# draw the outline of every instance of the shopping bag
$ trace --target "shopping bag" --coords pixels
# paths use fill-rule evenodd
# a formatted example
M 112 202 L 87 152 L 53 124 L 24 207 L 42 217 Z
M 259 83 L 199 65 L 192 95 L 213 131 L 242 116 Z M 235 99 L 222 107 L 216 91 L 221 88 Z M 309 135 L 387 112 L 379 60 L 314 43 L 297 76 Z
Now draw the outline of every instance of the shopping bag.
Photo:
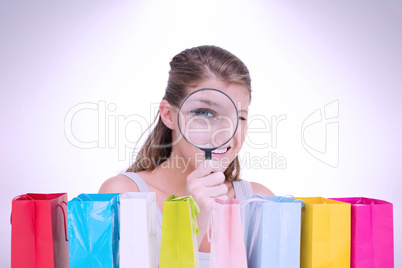
M 346 202 L 351 204 L 351 268 L 394 268 L 394 252 L 393 229 L 393 204 L 382 200 L 360 197 L 353 197 L 351 198 L 330 198 L 339 201 Z
M 351 231 L 350 227 L 351 219 L 351 205 L 346 203 L 319 197 L 309 197 L 307 198 L 296 198 L 302 200 L 306 203 L 302 209 L 301 238 L 301 268 L 316 268 L 320 267 L 331 268 L 346 268 L 350 267 L 350 257 Z
M 210 268 L 247 268 L 247 263 L 245 246 L 242 227 L 240 209 L 240 201 L 232 198 L 226 200 L 222 200 L 217 197 L 214 201 L 213 207 L 210 218 L 208 232 L 208 239 L 211 243 Z
M 135 264 L 136 267 L 149 268 L 158 268 L 158 252 L 156 226 L 156 209 L 155 192 L 134 193 L 128 192 L 121 196 L 120 207 L 120 267 L 123 268 L 131 267 Z
M 36 268 L 60 268 L 68 267 L 67 217 L 67 193 L 39 194 L 28 193 L 28 194 L 15 197 L 12 202 L 12 208 L 11 223 L 12 227 L 11 242 L 11 268 L 25 268 L 29 267 Z
M 264 268 L 268 267 L 285 268 L 300 267 L 300 247 L 301 225 L 301 209 L 304 201 L 292 198 L 278 196 L 266 197 L 262 197 L 258 195 L 254 195 L 250 197 L 247 197 L 243 203 L 243 216 L 244 238 L 246 246 L 248 268 Z
M 80 267 L 91 268 L 107 267 L 112 268 L 119 267 L 119 198 L 120 194 L 82 194 L 68 202 L 68 225 L 69 247 L 69 258 L 70 268 Z
M 179 197 L 172 195 L 164 202 L 162 223 L 161 242 L 160 257 L 159 268 L 199 268 L 198 256 L 197 235 L 199 234 L 199 230 L 196 219 L 199 212 L 199 208 L 195 200 L 191 196 Z

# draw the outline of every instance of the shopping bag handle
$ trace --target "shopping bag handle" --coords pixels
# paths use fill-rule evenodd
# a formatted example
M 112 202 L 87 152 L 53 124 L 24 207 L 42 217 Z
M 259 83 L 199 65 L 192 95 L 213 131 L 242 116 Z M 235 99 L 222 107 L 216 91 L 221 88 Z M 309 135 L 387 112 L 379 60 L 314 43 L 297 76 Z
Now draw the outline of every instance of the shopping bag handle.
M 212 225 L 213 227 L 214 217 L 215 207 L 217 203 L 215 202 L 214 201 L 213 206 L 211 213 L 209 217 L 207 228 L 207 234 L 208 242 L 211 243 L 212 239 L 214 236 L 212 232 L 213 232 Z M 253 201 L 267 202 L 272 203 L 273 201 L 266 200 L 257 198 L 251 198 L 246 201 L 241 203 L 240 206 L 240 208 L 244 207 L 247 204 Z
M 14 197 L 12 201 L 18 200 L 19 199 L 32 200 L 34 199 L 30 196 L 26 194 L 22 194 L 24 195 L 19 195 L 15 197 Z
M 75 199 L 83 202 L 86 201 L 93 201 L 91 197 L 87 194 L 85 193 L 83 193 L 74 198 Z M 83 200 L 82 197 L 84 197 L 84 196 L 88 198 L 88 200 Z
M 278 200 L 279 203 L 282 199 L 287 198 L 292 198 L 293 200 L 292 204 L 293 203 L 295 203 L 298 199 L 294 199 L 296 198 L 292 195 L 283 195 L 285 196 L 281 196 L 283 197 Z M 305 203 L 304 201 L 299 199 L 301 201 L 301 206 L 304 207 Z
M 254 195 L 252 196 L 257 196 L 262 198 L 253 198 L 247 199 L 247 200 L 242 202 L 241 207 L 242 208 L 246 205 L 250 203 L 255 201 L 259 202 L 270 203 L 278 203 L 285 198 L 287 198 L 291 197 L 293 200 L 292 204 L 293 203 L 297 202 L 293 195 L 286 195 L 282 196 L 279 200 L 275 202 L 276 201 L 268 200 L 264 199 L 261 195 Z M 301 206 L 304 207 L 304 202 L 303 200 L 299 200 L 301 201 Z
M 212 209 L 208 220 L 207 231 L 207 238 L 209 243 L 211 243 L 212 238 L 213 234 L 210 235 L 211 231 L 212 233 L 213 217 L 215 216 L 213 216 L 215 209 L 215 203 L 216 205 L 215 201 L 213 204 L 213 208 Z
M 12 202 L 19 199 L 28 200 L 35 200 L 32 197 L 26 194 L 22 194 L 24 195 L 19 195 L 13 198 L 12 201 Z M 12 224 L 12 212 L 11 210 L 10 217 L 10 224 Z
M 207 234 L 208 242 L 211 242 L 212 238 L 214 237 L 213 232 L 212 225 L 213 227 L 214 216 L 215 208 L 217 204 L 221 204 L 216 201 L 216 200 L 220 200 L 219 198 L 215 198 L 215 201 L 213 203 L 213 207 L 210 214 L 208 221 L 207 230 Z
M 257 196 L 262 198 L 251 198 L 244 201 L 242 203 L 240 207 L 242 208 L 246 205 L 252 202 L 258 201 L 257 202 L 271 203 L 275 203 L 275 201 L 268 200 L 264 199 L 263 198 L 261 195 L 254 195 L 252 196 Z
M 66 213 L 64 209 L 61 205 L 62 204 L 58 204 L 58 208 L 59 206 L 62 210 L 64 221 L 65 238 L 66 241 L 68 241 L 68 233 L 67 226 L 66 221 L 67 223 L 66 214 Z M 62 201 L 63 204 L 67 205 L 67 202 L 66 201 Z

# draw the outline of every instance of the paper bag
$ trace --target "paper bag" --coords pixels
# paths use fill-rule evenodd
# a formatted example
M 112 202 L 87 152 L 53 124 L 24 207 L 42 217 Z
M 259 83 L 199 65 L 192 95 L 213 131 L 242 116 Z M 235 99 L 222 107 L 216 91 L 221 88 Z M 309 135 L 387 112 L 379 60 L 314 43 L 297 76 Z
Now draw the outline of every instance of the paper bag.
M 351 204 L 351 268 L 394 268 L 394 252 L 393 229 L 393 204 L 382 200 L 360 197 L 353 197 L 351 198 L 330 198 L 339 201 L 346 202 Z
M 263 197 L 255 195 L 250 197 L 246 197 L 243 208 L 244 237 L 246 245 L 247 258 L 248 268 L 264 268 L 268 267 L 285 268 L 300 268 L 300 262 L 301 211 L 303 201 L 292 198 L 278 196 L 268 197 Z
M 82 194 L 68 202 L 69 261 L 70 263 L 70 268 L 81 267 L 99 267 L 115 268 L 119 267 L 119 198 L 120 194 Z
M 199 208 L 195 200 L 191 196 L 179 197 L 172 195 L 164 202 L 162 223 L 161 242 L 160 259 L 159 268 L 199 268 L 198 255 L 197 236 L 199 233 L 196 217 L 199 212 Z
M 351 205 L 346 203 L 319 197 L 310 197 L 308 198 L 296 198 L 304 201 L 305 205 L 302 209 L 301 238 L 301 268 L 346 268 L 350 267 L 351 223 Z
M 210 268 L 247 268 L 247 263 L 245 246 L 240 211 L 240 203 L 238 200 L 231 198 L 232 199 L 223 200 L 216 198 L 212 209 L 208 234 L 210 233 L 211 250 L 210 261 Z
M 67 193 L 41 194 L 37 194 L 29 193 L 29 194 L 18 196 L 12 200 L 12 209 L 11 222 L 12 226 L 11 245 L 11 268 L 25 268 L 29 267 L 36 268 L 68 268 L 67 216 Z
M 121 196 L 120 211 L 120 268 L 136 267 L 149 268 L 158 268 L 158 253 L 156 226 L 156 207 L 155 192 L 133 193 L 128 192 Z

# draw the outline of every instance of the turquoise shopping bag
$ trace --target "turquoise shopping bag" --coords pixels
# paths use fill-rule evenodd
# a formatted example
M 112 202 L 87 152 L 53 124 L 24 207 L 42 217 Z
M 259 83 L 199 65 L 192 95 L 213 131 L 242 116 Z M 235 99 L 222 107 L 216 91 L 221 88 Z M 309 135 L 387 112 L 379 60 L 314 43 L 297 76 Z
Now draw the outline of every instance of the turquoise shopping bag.
M 98 268 L 102 267 L 115 268 L 119 267 L 119 202 L 120 194 L 82 194 L 68 202 L 68 227 L 69 249 L 69 258 L 70 268 L 84 267 L 87 268 Z
M 243 219 L 244 236 L 246 247 L 248 268 L 263 268 L 267 267 L 288 268 L 300 268 L 300 262 L 301 209 L 304 201 L 280 196 L 264 197 L 258 195 L 254 195 L 246 198 L 243 204 Z

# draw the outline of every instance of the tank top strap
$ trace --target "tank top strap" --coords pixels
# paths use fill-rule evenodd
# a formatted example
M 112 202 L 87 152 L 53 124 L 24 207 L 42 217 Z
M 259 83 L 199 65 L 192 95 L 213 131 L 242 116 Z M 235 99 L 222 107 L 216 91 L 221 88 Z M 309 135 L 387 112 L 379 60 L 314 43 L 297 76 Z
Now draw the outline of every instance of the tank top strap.
M 124 172 L 120 174 L 123 175 L 129 178 L 135 182 L 139 190 L 139 192 L 150 192 L 150 190 L 148 186 L 141 176 L 140 177 L 137 173 L 131 172 Z
M 235 194 L 235 198 L 239 200 L 239 201 L 243 201 L 246 196 L 252 196 L 253 194 L 253 192 L 252 187 L 250 182 L 245 180 L 241 180 L 237 181 L 232 181 L 233 185 Z

